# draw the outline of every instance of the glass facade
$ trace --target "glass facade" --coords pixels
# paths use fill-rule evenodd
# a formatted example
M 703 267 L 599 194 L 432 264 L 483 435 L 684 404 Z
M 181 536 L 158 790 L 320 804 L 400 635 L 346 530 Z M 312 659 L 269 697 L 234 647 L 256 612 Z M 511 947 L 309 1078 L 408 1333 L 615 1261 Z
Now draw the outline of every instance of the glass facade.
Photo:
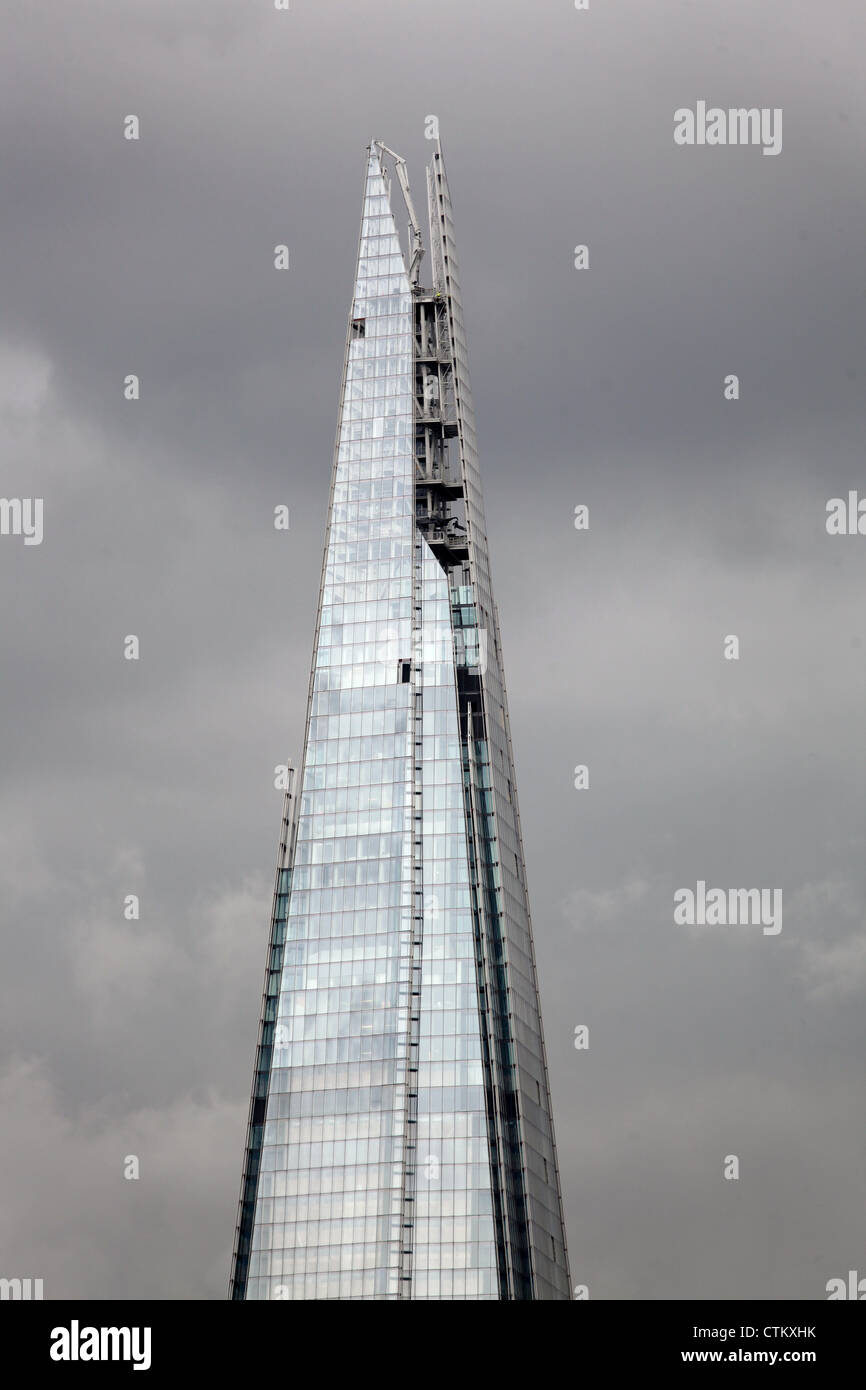
M 480 1299 L 570 1297 L 496 620 L 490 589 L 459 296 L 451 277 L 450 218 L 438 149 L 429 173 L 434 289 L 410 283 L 395 224 L 382 150 L 373 143 L 367 165 L 356 283 L 349 325 L 302 769 L 284 813 L 231 1291 L 234 1299 Z
M 446 575 L 422 538 L 422 632 L 420 681 L 422 692 L 423 940 L 421 973 L 417 1140 L 418 1160 L 414 1220 L 412 1298 L 499 1298 L 484 1070 L 481 1047 L 475 939 L 470 882 L 464 784 L 449 587 Z
M 412 326 L 409 284 L 378 159 L 370 156 L 331 508 L 280 992 L 246 1298 L 393 1298 L 399 1293 L 411 950 L 411 820 L 413 780 L 410 684 L 397 679 L 399 661 L 411 657 L 414 548 Z

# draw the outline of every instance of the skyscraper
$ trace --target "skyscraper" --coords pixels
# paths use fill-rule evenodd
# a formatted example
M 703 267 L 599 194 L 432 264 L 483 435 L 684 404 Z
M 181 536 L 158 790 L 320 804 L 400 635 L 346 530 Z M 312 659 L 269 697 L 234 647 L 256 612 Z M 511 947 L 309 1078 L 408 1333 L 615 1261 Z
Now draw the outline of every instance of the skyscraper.
M 302 766 L 286 793 L 231 1286 L 233 1299 L 568 1299 L 570 1286 L 496 609 L 492 595 L 450 197 L 439 142 L 427 170 L 432 287 L 421 287 L 423 243 L 402 159 L 377 140 L 368 149 L 358 263 L 347 339 Z M 411 227 L 404 257 L 391 203 L 391 163 L 400 184 Z

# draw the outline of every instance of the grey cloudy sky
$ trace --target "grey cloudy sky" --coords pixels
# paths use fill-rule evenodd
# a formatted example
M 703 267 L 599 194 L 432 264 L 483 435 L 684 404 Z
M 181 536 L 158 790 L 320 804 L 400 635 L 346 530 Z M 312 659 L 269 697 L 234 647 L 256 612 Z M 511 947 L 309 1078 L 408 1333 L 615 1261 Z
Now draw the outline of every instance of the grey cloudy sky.
M 864 1265 L 864 831 L 864 539 L 826 536 L 826 499 L 864 490 L 864 9 L 858 0 L 594 0 L 583 15 L 567 0 L 496 3 L 294 0 L 288 15 L 249 0 L 78 0 L 7 8 L 0 68 L 0 493 L 45 498 L 44 544 L 0 538 L 0 916 L 0 1276 L 44 1277 L 46 1297 L 221 1298 L 226 1294 L 280 810 L 272 767 L 300 750 L 343 346 L 357 240 L 365 146 L 374 135 L 403 152 L 423 203 L 424 116 L 438 115 L 455 205 L 494 576 L 500 611 L 573 1278 L 598 1298 L 822 1298 L 827 1279 Z M 783 150 L 675 147 L 673 111 L 698 102 L 784 109 Z M 722 887 L 782 887 L 784 930 L 675 927 L 672 893 L 701 879 Z M 123 402 L 125 373 L 141 375 L 142 401 Z M 141 894 L 141 922 L 123 921 L 125 894 Z M 290 504 L 290 534 L 273 531 L 273 506 Z M 740 662 L 722 660 L 725 634 L 741 637 Z M 123 661 L 125 634 L 140 635 L 141 661 Z M 139 143 L 121 138 L 126 113 L 141 118 Z M 272 269 L 278 242 L 290 244 L 291 271 Z M 573 270 L 574 244 L 590 245 L 590 270 Z M 572 789 L 575 764 L 590 765 L 590 790 Z M 740 375 L 741 400 L 723 400 L 723 378 Z M 739 1155 L 740 1181 L 723 1180 L 724 1156 Z M 578 502 L 590 505 L 590 531 L 572 528 Z M 140 1156 L 140 1181 L 122 1178 L 127 1153 Z M 590 1026 L 589 1052 L 572 1047 L 577 1023 Z

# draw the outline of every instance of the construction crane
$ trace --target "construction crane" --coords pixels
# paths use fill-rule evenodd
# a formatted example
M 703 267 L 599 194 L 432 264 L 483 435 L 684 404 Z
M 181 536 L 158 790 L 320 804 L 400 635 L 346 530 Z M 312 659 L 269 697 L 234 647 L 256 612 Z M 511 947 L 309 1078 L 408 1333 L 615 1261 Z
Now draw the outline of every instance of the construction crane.
M 412 237 L 412 251 L 409 272 L 410 283 L 416 287 L 419 282 L 420 265 L 424 252 L 421 228 L 415 211 L 410 192 L 406 160 L 388 147 L 382 141 L 374 140 L 371 144 L 394 161 L 395 171 L 399 182 L 409 218 Z

